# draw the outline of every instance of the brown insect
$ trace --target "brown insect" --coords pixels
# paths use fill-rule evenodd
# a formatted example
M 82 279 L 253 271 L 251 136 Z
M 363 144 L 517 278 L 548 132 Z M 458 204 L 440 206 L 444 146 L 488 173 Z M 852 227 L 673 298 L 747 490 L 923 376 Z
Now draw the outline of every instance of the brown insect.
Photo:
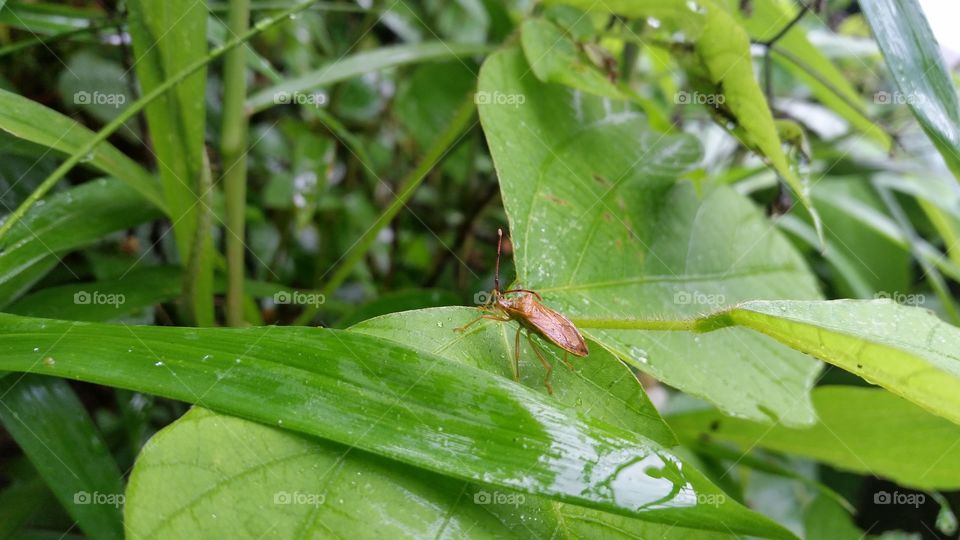
M 495 271 L 495 285 L 489 301 L 480 308 L 491 313 L 485 313 L 455 331 L 463 332 L 466 328 L 483 319 L 495 320 L 504 322 L 514 320 L 520 323 L 515 336 L 514 367 L 514 378 L 519 382 L 520 339 L 522 330 L 527 330 L 526 337 L 530 347 L 546 370 L 544 384 L 551 395 L 553 391 L 550 381 L 553 368 L 531 336 L 531 332 L 535 333 L 564 350 L 563 362 L 572 371 L 573 367 L 567 359 L 567 352 L 582 358 L 588 354 L 588 349 L 584 339 L 574 324 L 565 316 L 543 305 L 541 295 L 534 291 L 523 289 L 500 290 L 499 268 L 503 235 L 502 229 L 498 229 L 498 244 Z M 506 297 L 512 294 L 519 294 L 519 296 Z

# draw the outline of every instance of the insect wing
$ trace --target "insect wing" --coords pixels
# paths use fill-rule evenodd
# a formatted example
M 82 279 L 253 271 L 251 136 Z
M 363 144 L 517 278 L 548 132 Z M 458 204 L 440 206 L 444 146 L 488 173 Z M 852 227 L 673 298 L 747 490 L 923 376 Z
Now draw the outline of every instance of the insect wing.
M 577 356 L 585 356 L 589 353 L 587 346 L 581 334 L 572 322 L 563 315 L 537 302 L 531 302 L 529 308 L 525 315 L 529 325 L 537 328 L 543 336 L 561 348 Z

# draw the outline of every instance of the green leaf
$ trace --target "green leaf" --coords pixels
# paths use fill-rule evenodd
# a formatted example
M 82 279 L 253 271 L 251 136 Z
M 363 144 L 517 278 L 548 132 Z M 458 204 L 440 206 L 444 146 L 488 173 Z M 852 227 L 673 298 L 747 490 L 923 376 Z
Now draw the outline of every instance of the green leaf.
M 448 124 L 450 119 L 464 100 L 476 87 L 476 68 L 458 61 L 429 63 L 418 66 L 399 82 L 399 87 L 391 110 L 405 130 L 412 138 L 421 152 L 430 146 Z
M 324 86 L 339 82 L 370 72 L 411 63 L 444 60 L 483 54 L 491 49 L 490 45 L 478 44 L 465 44 L 438 42 L 418 43 L 383 47 L 370 51 L 364 51 L 333 61 L 308 74 L 273 85 L 251 96 L 247 102 L 247 108 L 253 112 L 258 112 L 279 104 L 291 103 L 291 97 L 298 93 L 312 91 Z
M 61 71 L 57 83 L 57 89 L 69 110 L 82 110 L 98 121 L 104 123 L 108 123 L 116 118 L 126 106 L 137 98 L 131 91 L 130 80 L 132 76 L 119 62 L 101 57 L 86 50 L 81 50 L 69 58 L 66 69 Z M 119 132 L 132 144 L 141 144 L 143 135 L 138 133 L 136 122 L 129 119 Z
M 822 224 L 810 198 L 809 187 L 792 168 L 784 152 L 776 125 L 763 93 L 754 76 L 749 37 L 745 30 L 721 4 L 712 0 L 672 0 L 665 2 L 661 0 L 611 0 L 599 3 L 589 0 L 552 0 L 548 3 L 561 3 L 575 6 L 589 12 L 596 11 L 630 17 L 655 17 L 671 31 L 680 31 L 693 48 L 693 53 L 680 56 L 681 64 L 685 67 L 692 84 L 699 91 L 711 94 L 722 93 L 724 100 L 716 110 L 724 121 L 735 121 L 733 132 L 748 147 L 761 154 L 784 181 L 789 185 L 805 208 L 811 213 L 818 238 L 823 242 Z
M 119 469 L 113 460 L 105 443 L 79 400 L 64 380 L 33 375 L 20 375 L 0 378 L 0 420 L 7 432 L 11 434 L 63 506 L 84 532 L 94 538 L 123 538 L 120 507 L 123 503 L 123 485 Z M 43 346 L 35 355 L 42 356 L 47 352 Z
M 508 537 L 511 532 L 481 505 L 472 504 L 461 481 L 425 472 L 347 447 L 196 408 L 152 438 L 142 451 L 131 476 L 125 513 L 127 529 L 134 538 L 179 538 L 201 536 L 244 538 L 346 537 L 357 538 L 422 538 L 442 536 L 442 531 L 481 537 Z M 378 518 L 370 527 L 356 527 L 368 521 L 373 514 Z
M 854 524 L 852 516 L 841 506 L 827 496 L 822 495 L 812 500 L 804 510 L 804 531 L 806 540 L 863 540 L 867 535 Z
M 116 279 L 77 283 L 48 287 L 23 297 L 5 308 L 6 312 L 21 315 L 40 317 L 58 316 L 68 320 L 85 321 L 109 321 L 133 314 L 147 307 L 174 299 L 179 294 L 183 277 L 180 267 L 160 266 L 131 269 Z
M 528 19 L 522 25 L 521 40 L 522 46 L 531 70 L 540 81 L 560 83 L 593 94 L 620 99 L 627 99 L 626 95 L 598 69 L 583 58 L 577 48 L 577 44 L 565 34 L 559 26 L 544 19 Z
M 151 439 L 134 468 L 127 493 L 126 526 L 136 538 L 179 538 L 205 533 L 212 536 L 241 538 L 323 536 L 362 538 L 417 538 L 453 536 L 476 538 L 643 538 L 728 538 L 719 534 L 650 523 L 501 490 L 491 492 L 466 483 L 390 461 L 359 450 L 196 408 Z M 372 514 L 378 515 L 376 527 L 356 527 L 357 522 L 367 522 Z
M 772 337 L 776 340 L 842 368 L 909 400 L 935 414 L 960 424 L 960 359 L 956 356 L 960 348 L 960 330 L 940 320 L 929 310 L 905 306 L 889 300 L 837 300 L 833 301 L 757 301 L 744 303 L 714 317 L 718 325 L 731 324 L 747 327 Z
M 796 78 L 804 83 L 818 100 L 841 116 L 857 129 L 887 149 L 891 147 L 891 138 L 883 129 L 871 120 L 867 114 L 863 96 L 855 89 L 846 75 L 808 40 L 803 26 L 795 25 L 777 41 L 773 48 L 773 58 Z M 764 41 L 773 38 L 796 15 L 797 9 L 786 10 L 783 4 L 774 0 L 754 0 L 748 14 L 738 8 L 738 0 L 725 0 L 731 11 L 755 40 Z
M 332 440 L 460 479 L 529 493 L 656 522 L 762 536 L 790 538 L 788 531 L 726 498 L 718 488 L 656 443 L 644 437 L 566 409 L 549 399 L 500 377 L 391 342 L 353 332 L 296 327 L 233 329 L 118 326 L 34 319 L 0 313 L 0 369 L 38 372 L 135 390 L 200 404 L 214 410 Z
M 595 65 L 591 61 L 597 62 L 614 61 L 607 51 L 588 39 L 594 34 L 591 20 L 580 11 L 566 6 L 552 6 L 544 15 L 558 20 L 557 24 L 545 19 L 529 19 L 522 24 L 521 44 L 532 72 L 541 81 L 558 83 L 596 95 L 618 99 L 629 99 L 641 106 L 653 127 L 665 132 L 672 130 L 671 122 L 661 111 L 660 107 L 631 89 L 628 85 L 619 85 L 609 79 L 610 74 L 602 71 L 608 67 Z M 587 47 L 597 50 L 603 60 L 591 60 L 586 53 Z M 568 28 L 560 28 L 565 23 L 569 24 Z M 583 54 L 578 47 L 584 49 Z
M 715 410 L 694 412 L 669 417 L 668 421 L 682 439 L 691 441 L 701 438 L 732 442 L 745 449 L 757 447 L 813 459 L 841 469 L 888 478 L 902 485 L 922 489 L 956 489 L 960 484 L 960 448 L 954 445 L 960 436 L 960 427 L 881 389 L 839 386 L 824 386 L 815 390 L 812 397 L 818 416 L 818 423 L 807 429 L 793 429 L 782 426 L 772 426 L 724 416 Z
M 754 298 L 819 298 L 819 292 L 803 260 L 752 204 L 725 186 L 713 190 L 700 199 L 691 184 L 676 182 L 700 158 L 697 144 L 690 138 L 655 134 L 646 127 L 641 116 L 618 102 L 608 102 L 522 76 L 528 68 L 519 50 L 511 50 L 491 55 L 481 70 L 480 91 L 527 96 L 522 106 L 492 104 L 480 106 L 481 121 L 497 169 L 515 251 L 518 282 L 543 294 L 547 304 L 573 317 L 683 318 Z M 789 425 L 811 424 L 814 418 L 807 394 L 820 367 L 808 358 L 753 332 L 735 329 L 710 334 L 584 329 L 584 334 L 626 362 L 668 384 L 717 404 L 722 410 L 756 420 L 778 419 Z
M 202 68 L 146 107 L 145 111 L 162 182 L 164 196 L 172 221 L 181 264 L 187 266 L 192 251 L 198 254 L 199 262 L 196 268 L 191 268 L 193 289 L 184 310 L 195 323 L 206 326 L 213 324 L 212 283 L 213 279 L 212 236 L 204 230 L 198 231 L 204 224 L 203 214 L 208 212 L 202 178 L 209 173 L 204 157 L 205 103 L 206 69 Z M 171 77 L 207 57 L 206 27 L 207 21 L 206 0 L 174 0 L 163 2 L 133 0 L 128 3 L 130 33 L 132 37 L 136 72 L 143 93 L 147 94 Z
M 126 229 L 161 216 L 160 209 L 144 204 L 143 196 L 118 180 L 94 180 L 51 196 L 44 204 L 33 207 L 11 231 L 6 249 L 0 252 L 0 306 L 6 305 L 28 289 L 58 262 L 58 256 L 76 248 L 88 245 L 110 232 Z
M 19 95 L 0 89 L 0 128 L 14 136 L 68 154 L 76 153 L 94 134 L 87 128 L 60 113 Z M 146 170 L 108 143 L 104 142 L 91 154 L 87 164 L 97 168 L 131 186 L 153 205 L 162 209 L 166 207 L 157 182 Z
M 351 330 L 387 339 L 510 379 L 514 378 L 515 341 L 517 324 L 481 320 L 462 333 L 454 331 L 475 319 L 482 313 L 477 309 L 462 307 L 445 307 L 385 315 L 355 325 Z M 603 349 L 595 348 L 589 357 L 569 360 L 577 367 L 573 372 L 562 364 L 562 353 L 539 338 L 535 338 L 545 357 L 555 367 L 551 379 L 556 399 L 564 405 L 615 426 L 638 433 L 666 447 L 676 446 L 676 439 L 644 392 L 638 380 L 628 368 Z M 520 383 L 542 393 L 548 392 L 544 384 L 545 370 L 524 338 L 520 340 Z
M 960 180 L 960 106 L 953 80 L 944 65 L 940 50 L 917 0 L 873 0 L 864 3 L 861 7 L 877 41 L 899 92 L 898 99 L 887 101 L 901 102 L 905 101 L 956 177 Z
M 107 322 L 122 319 L 158 304 L 175 300 L 179 294 L 183 279 L 183 269 L 175 266 L 138 267 L 125 261 L 116 277 L 89 282 L 78 282 L 44 288 L 24 296 L 3 309 L 8 313 L 37 317 L 62 317 L 73 321 Z M 245 293 L 258 297 L 270 297 L 279 294 L 317 294 L 312 291 L 301 291 L 279 284 L 247 280 L 245 284 Z M 217 276 L 214 285 L 214 292 L 223 293 L 226 288 L 224 276 Z
M 446 306 L 459 304 L 461 300 L 458 296 L 449 291 L 442 289 L 412 289 L 384 293 L 368 303 L 362 305 L 344 315 L 337 323 L 337 327 L 346 328 L 371 318 L 396 312 L 433 307 Z

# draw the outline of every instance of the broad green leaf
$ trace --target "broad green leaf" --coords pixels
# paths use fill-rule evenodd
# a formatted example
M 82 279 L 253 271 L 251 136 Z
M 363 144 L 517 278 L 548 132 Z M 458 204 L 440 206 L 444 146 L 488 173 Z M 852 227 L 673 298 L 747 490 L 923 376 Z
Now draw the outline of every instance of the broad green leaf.
M 133 471 L 127 493 L 126 528 L 136 538 L 180 538 L 202 534 L 219 537 L 253 538 L 332 537 L 371 538 L 639 538 L 724 538 L 728 536 L 644 522 L 509 491 L 490 491 L 457 480 L 407 466 L 352 448 L 197 408 L 153 437 L 144 449 Z M 372 515 L 378 516 L 376 526 L 358 528 L 356 523 L 367 523 Z
M 652 440 L 560 406 L 556 401 L 478 369 L 355 332 L 299 327 L 265 327 L 242 329 L 135 327 L 34 319 L 0 313 L 0 370 L 36 372 L 135 390 L 199 404 L 207 408 L 331 440 L 463 480 L 510 489 L 661 523 L 771 537 L 792 537 L 787 531 L 729 499 L 705 478 Z
M 754 76 L 749 37 L 746 31 L 722 5 L 722 0 L 668 0 L 610 0 L 598 3 L 591 0 L 552 0 L 548 2 L 572 5 L 590 12 L 600 12 L 630 17 L 654 17 L 666 32 L 678 32 L 683 36 L 683 41 L 692 45 L 692 53 L 678 56 L 695 89 L 706 94 L 723 94 L 723 100 L 714 100 L 719 106 L 714 110 L 723 123 L 733 121 L 732 131 L 746 146 L 761 154 L 784 181 L 789 185 L 805 208 L 811 213 L 818 238 L 823 241 L 822 225 L 810 198 L 808 185 L 791 166 L 782 148 L 782 142 L 764 94 Z
M 11 231 L 6 248 L 0 252 L 0 306 L 6 305 L 27 290 L 58 262 L 58 256 L 76 248 L 88 245 L 110 232 L 125 229 L 161 216 L 160 209 L 144 204 L 143 196 L 118 180 L 100 179 L 63 191 L 50 197 L 43 204 L 33 207 Z
M 939 47 L 917 0 L 870 0 L 861 6 L 899 91 L 891 102 L 906 102 L 956 178 L 960 178 L 960 104 L 954 83 L 943 62 Z
M 441 289 L 412 289 L 385 293 L 368 303 L 362 305 L 344 315 L 337 323 L 337 328 L 346 328 L 372 318 L 396 312 L 433 307 L 456 305 L 461 303 L 461 298 L 449 291 Z
M 198 254 L 199 262 L 191 271 L 194 289 L 183 309 L 195 323 L 206 326 L 213 323 L 212 283 L 213 277 L 211 234 L 197 229 L 204 226 L 203 214 L 210 211 L 204 199 L 206 192 L 202 180 L 209 172 L 204 156 L 205 105 L 206 69 L 202 68 L 146 107 L 145 112 L 162 182 L 164 199 L 173 223 L 174 234 L 182 266 L 187 266 L 192 251 Z M 207 8 L 205 0 L 172 0 L 164 2 L 145 0 L 128 1 L 130 32 L 133 44 L 136 73 L 143 93 L 147 94 L 178 73 L 207 56 L 206 28 Z
M 839 386 L 825 386 L 814 390 L 812 397 L 818 416 L 818 423 L 807 429 L 793 429 L 782 426 L 771 426 L 725 416 L 714 410 L 687 413 L 668 417 L 668 421 L 683 440 L 710 439 L 732 442 L 745 449 L 758 447 L 817 460 L 841 469 L 888 478 L 902 485 L 923 489 L 956 489 L 960 484 L 960 447 L 954 445 L 960 437 L 960 427 L 942 418 L 932 415 L 907 401 L 881 389 Z
M 164 266 L 139 268 L 135 266 L 116 279 L 88 282 L 74 283 L 46 288 L 25 296 L 5 308 L 6 312 L 21 315 L 40 317 L 58 316 L 68 320 L 87 321 L 108 321 L 124 317 L 156 304 L 172 300 L 179 295 L 182 284 L 182 270 L 178 267 Z
M 66 382 L 55 378 L 20 374 L 0 379 L 0 421 L 28 457 L 62 505 L 85 533 L 94 538 L 122 538 L 121 507 L 123 503 L 123 485 L 119 469 L 113 460 L 103 439 L 77 397 Z M 42 355 L 47 351 L 38 348 L 38 354 Z
M 0 89 L 0 128 L 16 137 L 68 154 L 76 153 L 87 140 L 93 137 L 93 133 L 87 128 L 60 113 L 19 95 Z M 147 171 L 107 142 L 104 142 L 92 153 L 86 164 L 97 168 L 131 186 L 153 205 L 161 209 L 166 207 L 157 182 Z
M 463 307 L 445 307 L 392 314 L 372 319 L 354 326 L 350 330 L 387 339 L 510 379 L 514 378 L 515 343 L 517 324 L 492 321 L 480 321 L 461 333 L 454 330 L 474 320 L 481 314 L 480 310 Z M 535 341 L 554 368 L 551 379 L 556 399 L 564 405 L 615 426 L 638 433 L 667 447 L 675 446 L 678 442 L 646 395 L 634 374 L 624 364 L 597 346 L 588 357 L 568 359 L 575 367 L 575 372 L 562 365 L 562 353 L 538 337 Z M 520 382 L 541 393 L 548 392 L 543 382 L 546 372 L 525 338 L 520 339 Z
M 819 298 L 818 290 L 803 260 L 751 202 L 722 186 L 699 198 L 692 185 L 676 181 L 700 158 L 697 144 L 689 137 L 663 136 L 649 132 L 641 117 L 619 102 L 610 102 L 521 76 L 529 69 L 518 50 L 510 50 L 492 55 L 481 70 L 480 91 L 527 96 L 523 105 L 482 104 L 479 113 L 498 173 L 512 238 L 519 284 L 542 293 L 548 305 L 573 317 L 622 318 L 683 318 L 754 298 Z M 805 356 L 749 331 L 734 329 L 703 335 L 680 332 L 656 332 L 584 329 L 585 335 L 624 361 L 670 385 L 713 402 L 726 412 L 761 421 L 773 418 L 790 425 L 811 424 L 814 418 L 807 394 L 820 367 Z
M 521 43 L 531 70 L 537 78 L 543 81 L 560 83 L 593 94 L 620 99 L 627 99 L 627 95 L 620 91 L 597 67 L 590 64 L 583 58 L 574 41 L 568 37 L 560 27 L 546 19 L 529 19 L 522 24 Z
M 128 535 L 135 538 L 178 538 L 204 536 L 226 538 L 372 538 L 507 537 L 511 532 L 481 505 L 474 504 L 462 481 L 429 473 L 339 444 L 309 437 L 196 408 L 152 438 L 144 448 L 130 477 L 125 514 Z
M 838 300 L 834 301 L 756 301 L 743 303 L 713 317 L 718 326 L 732 324 L 753 329 L 792 347 L 840 367 L 911 401 L 935 414 L 960 424 L 960 359 L 956 356 L 960 348 L 960 329 L 945 323 L 928 310 L 905 306 L 889 300 Z
M 867 113 L 863 97 L 852 85 L 848 77 L 809 41 L 802 26 L 796 25 L 780 38 L 774 46 L 773 58 L 796 78 L 804 83 L 818 100 L 840 115 L 858 130 L 878 143 L 886 150 L 891 147 L 891 137 L 879 126 L 871 121 Z M 784 4 L 775 0 L 754 0 L 748 13 L 740 9 L 737 0 L 725 0 L 731 11 L 754 39 L 762 41 L 771 39 L 787 25 L 796 14 L 796 9 L 786 10 Z
M 321 87 L 349 79 L 370 72 L 411 63 L 444 60 L 483 54 L 491 50 L 490 46 L 482 44 L 465 44 L 438 42 L 426 42 L 412 44 L 398 45 L 360 52 L 331 62 L 308 74 L 273 85 L 251 96 L 247 102 L 247 108 L 253 112 L 258 112 L 279 104 L 291 103 L 294 95 L 315 90 Z

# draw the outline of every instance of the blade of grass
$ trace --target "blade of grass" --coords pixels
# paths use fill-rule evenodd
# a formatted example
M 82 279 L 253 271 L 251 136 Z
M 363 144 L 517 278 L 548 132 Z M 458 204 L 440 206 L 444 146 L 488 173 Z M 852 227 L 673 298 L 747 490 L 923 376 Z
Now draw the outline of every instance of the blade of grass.
M 253 114 L 274 106 L 297 92 L 307 92 L 322 86 L 346 80 L 372 71 L 416 62 L 435 61 L 487 53 L 492 50 L 491 45 L 435 42 L 426 42 L 383 47 L 339 59 L 298 78 L 289 79 L 260 91 L 249 97 L 247 104 L 248 111 Z
M 30 460 L 67 512 L 90 537 L 100 539 L 123 538 L 121 515 L 123 488 L 120 472 L 99 432 L 77 397 L 64 380 L 34 375 L 25 375 L 21 377 L 7 377 L 0 381 L 0 420 Z
M 203 252 L 211 247 L 206 202 L 207 187 L 203 185 L 209 174 L 205 158 L 206 101 L 197 97 L 204 96 L 206 88 L 206 68 L 200 68 L 145 108 L 145 115 L 165 199 L 171 215 L 173 236 L 181 264 L 191 268 L 184 285 L 183 300 L 177 307 L 182 319 L 188 325 L 212 326 L 214 322 L 212 285 L 213 277 L 212 258 Z M 147 94 L 172 75 L 203 59 L 208 51 L 205 31 L 207 24 L 206 0 L 168 0 L 164 2 L 153 2 L 149 0 L 128 0 L 127 4 L 129 29 L 134 53 L 133 64 L 141 90 Z
M 427 151 L 417 166 L 403 180 L 394 200 L 380 215 L 377 219 L 357 241 L 345 257 L 340 265 L 322 288 L 320 293 L 329 298 L 351 273 L 354 267 L 365 255 L 381 230 L 388 225 L 410 199 L 417 188 L 430 172 L 470 128 L 469 122 L 474 116 L 476 108 L 472 94 L 456 112 L 447 128 L 436 140 Z M 319 309 L 317 305 L 310 305 L 303 310 L 294 325 L 308 325 Z
M 15 210 L 8 217 L 0 227 L 0 245 L 16 222 L 22 219 L 23 215 L 42 198 L 75 166 L 93 154 L 95 149 L 131 118 L 183 80 L 233 49 L 244 43 L 265 30 L 289 18 L 290 16 L 306 9 L 316 0 L 305 0 L 271 17 L 263 19 L 247 32 L 210 51 L 206 57 L 195 62 L 169 78 L 134 102 L 113 120 L 105 126 L 77 150 L 39 185 L 37 189 Z
M 223 118 L 221 148 L 224 172 L 223 177 L 226 217 L 226 248 L 227 270 L 226 319 L 229 326 L 241 326 L 244 322 L 243 298 L 246 192 L 246 179 L 247 173 L 246 150 L 248 134 L 248 118 L 244 113 L 244 102 L 246 95 L 246 51 L 241 47 L 228 52 L 224 62 L 223 85 L 224 89 L 223 104 Z M 230 0 L 227 26 L 233 35 L 245 34 L 249 26 L 250 0 Z

